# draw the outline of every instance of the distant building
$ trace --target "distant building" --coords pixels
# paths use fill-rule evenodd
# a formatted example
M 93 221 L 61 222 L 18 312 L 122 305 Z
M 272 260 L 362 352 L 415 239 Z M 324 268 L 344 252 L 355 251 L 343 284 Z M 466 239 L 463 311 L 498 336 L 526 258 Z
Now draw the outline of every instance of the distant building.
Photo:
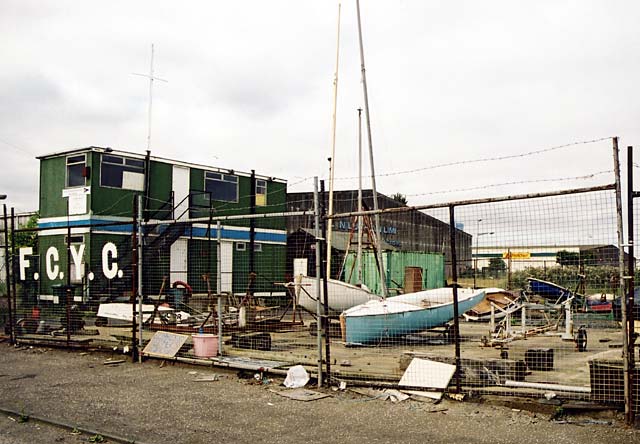
M 511 267 L 511 271 L 518 271 L 530 267 L 542 268 L 559 266 L 557 259 L 558 253 L 563 251 L 574 255 L 586 265 L 591 266 L 608 266 L 619 267 L 619 249 L 613 245 L 561 245 L 559 246 L 515 246 L 511 247 L 499 246 L 482 246 L 473 250 L 473 257 L 478 269 L 488 267 L 490 259 L 497 258 L 502 259 L 506 265 Z M 628 253 L 624 253 L 625 264 L 629 257 Z
M 429 253 L 444 255 L 446 270 L 445 275 L 451 277 L 451 233 L 449 224 L 417 210 L 404 212 L 382 213 L 380 217 L 381 225 L 382 250 L 391 251 Z M 352 250 L 357 226 L 356 217 L 332 220 L 334 236 L 336 240 L 334 248 L 344 251 L 349 245 L 350 237 Z M 334 191 L 334 213 L 348 213 L 357 211 L 357 190 Z M 471 244 L 472 236 L 456 227 L 455 234 L 459 269 L 465 268 L 471 259 Z M 313 193 L 309 192 L 287 193 L 287 211 L 313 210 Z M 287 219 L 287 232 L 291 235 L 301 229 L 314 229 L 314 219 L 312 215 L 291 217 Z M 406 206 L 383 194 L 378 193 L 378 208 L 385 209 L 405 207 Z M 366 209 L 373 209 L 373 192 L 369 189 L 363 191 L 363 204 Z M 332 260 L 332 275 L 337 275 L 342 260 Z M 342 252 L 337 257 L 343 256 Z

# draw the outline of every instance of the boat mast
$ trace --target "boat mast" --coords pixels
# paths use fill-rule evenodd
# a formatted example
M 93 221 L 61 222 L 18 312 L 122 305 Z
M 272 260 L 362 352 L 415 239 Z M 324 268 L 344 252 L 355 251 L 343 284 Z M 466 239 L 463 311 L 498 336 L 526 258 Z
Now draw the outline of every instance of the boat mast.
M 362 202 L 362 108 L 358 108 L 358 179 L 359 177 L 358 186 L 358 197 L 357 204 L 358 212 L 363 211 Z M 357 271 L 358 273 L 357 284 L 362 285 L 363 281 L 362 270 L 362 241 L 363 237 L 362 228 L 363 219 L 362 215 L 358 215 L 357 219 L 358 229 L 357 260 Z
M 332 144 L 330 162 L 329 189 L 328 210 L 329 215 L 333 215 L 333 202 L 334 180 L 335 151 L 336 143 L 336 126 L 337 104 L 338 80 L 340 31 L 340 19 L 341 5 L 339 2 L 338 9 L 337 38 L 336 53 L 336 59 L 334 79 L 333 98 L 332 132 Z M 333 220 L 331 219 L 327 229 L 327 253 L 326 264 L 327 268 L 326 273 L 327 278 L 331 278 L 331 253 Z
M 359 40 L 361 64 L 362 82 L 364 95 L 365 113 L 369 151 L 373 197 L 373 203 L 375 214 L 374 218 L 375 226 L 375 243 L 377 244 L 376 253 L 378 257 L 378 263 L 382 296 L 386 297 L 388 293 L 387 290 L 384 266 L 382 260 L 380 236 L 380 219 L 376 187 L 374 162 L 369 109 L 364 56 L 361 22 L 360 7 L 360 1 L 356 0 Z

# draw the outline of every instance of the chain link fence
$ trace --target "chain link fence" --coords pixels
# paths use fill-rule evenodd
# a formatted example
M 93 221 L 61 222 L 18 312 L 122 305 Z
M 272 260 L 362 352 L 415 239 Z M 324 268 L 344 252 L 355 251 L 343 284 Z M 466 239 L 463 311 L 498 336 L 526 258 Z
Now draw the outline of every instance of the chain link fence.
M 284 373 L 299 364 L 320 383 L 389 385 L 436 398 L 445 389 L 517 396 L 535 391 L 549 398 L 559 396 L 616 404 L 626 401 L 622 293 L 627 283 L 622 265 L 636 259 L 619 249 L 620 212 L 614 184 L 559 192 L 454 202 L 417 208 L 388 203 L 378 212 L 370 211 L 372 195 L 364 196 L 364 210 L 359 212 L 355 195 L 341 195 L 334 216 L 324 218 L 314 201 L 326 201 L 311 193 L 290 196 L 288 211 L 276 214 L 246 214 L 146 221 L 134 213 L 129 221 L 82 225 L 69 223 L 30 229 L 5 230 L 9 285 L 0 283 L 3 296 L 2 317 L 13 342 L 56 344 L 65 347 L 105 347 L 136 358 L 157 357 L 249 369 L 260 375 L 260 369 Z M 15 234 L 34 233 L 29 245 L 16 245 Z

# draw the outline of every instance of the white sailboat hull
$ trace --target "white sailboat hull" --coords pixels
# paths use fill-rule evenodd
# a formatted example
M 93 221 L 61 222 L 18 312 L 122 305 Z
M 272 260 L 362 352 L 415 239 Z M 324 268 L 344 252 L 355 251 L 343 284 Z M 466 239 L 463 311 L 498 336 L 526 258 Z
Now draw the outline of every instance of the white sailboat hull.
M 381 298 L 367 289 L 336 280 L 332 279 L 327 279 L 329 315 L 338 315 L 349 308 L 365 303 L 371 300 L 377 300 Z M 312 313 L 317 313 L 318 280 L 314 277 L 300 276 L 295 280 L 295 292 L 297 300 L 297 304 Z M 319 284 L 322 285 L 322 280 Z

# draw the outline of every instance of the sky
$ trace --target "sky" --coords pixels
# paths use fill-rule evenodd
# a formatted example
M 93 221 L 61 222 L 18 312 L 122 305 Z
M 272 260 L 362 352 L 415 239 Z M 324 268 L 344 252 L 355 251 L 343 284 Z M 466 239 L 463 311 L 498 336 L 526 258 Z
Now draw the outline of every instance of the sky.
M 92 145 L 143 153 L 147 149 L 149 81 L 132 73 L 149 73 L 152 43 L 155 75 L 168 81 L 154 83 L 151 143 L 152 155 L 284 178 L 291 192 L 312 190 L 314 176 L 327 180 L 332 143 L 332 119 L 337 47 L 339 56 L 336 120 L 335 189 L 357 188 L 358 108 L 364 107 L 355 0 L 341 1 L 340 40 L 337 45 L 338 1 L 262 0 L 169 2 L 165 1 L 57 1 L 3 0 L 0 4 L 0 55 L 3 61 L 0 73 L 0 193 L 9 195 L 5 202 L 19 212 L 38 209 L 38 155 Z M 618 136 L 623 160 L 627 145 L 640 145 L 640 64 L 639 1 L 455 1 L 362 0 L 361 9 L 373 152 L 378 192 L 388 195 L 403 193 L 411 206 L 613 183 L 612 136 Z M 371 175 L 365 137 L 364 175 Z

